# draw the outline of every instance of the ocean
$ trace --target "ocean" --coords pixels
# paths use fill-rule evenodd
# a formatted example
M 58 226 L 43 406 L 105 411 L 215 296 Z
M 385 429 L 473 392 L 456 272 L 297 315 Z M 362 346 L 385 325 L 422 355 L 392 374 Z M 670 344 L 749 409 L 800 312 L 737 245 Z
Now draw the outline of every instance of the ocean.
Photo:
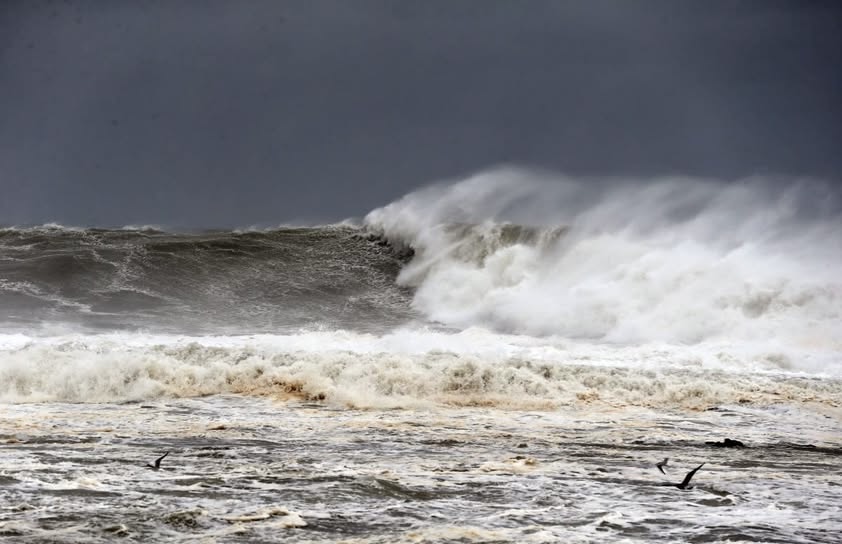
M 194 542 L 500 543 L 505 542 L 842 542 L 842 216 L 834 188 L 813 180 L 773 183 L 757 178 L 729 184 L 678 177 L 636 182 L 566 180 L 500 169 L 421 189 L 353 221 L 330 225 L 183 231 L 158 227 L 78 228 L 56 225 L 0 228 L 0 541 L 17 543 Z M 700 464 L 687 490 L 674 486 Z M 168 451 L 158 470 L 146 466 Z M 668 457 L 663 474 L 655 464 Z

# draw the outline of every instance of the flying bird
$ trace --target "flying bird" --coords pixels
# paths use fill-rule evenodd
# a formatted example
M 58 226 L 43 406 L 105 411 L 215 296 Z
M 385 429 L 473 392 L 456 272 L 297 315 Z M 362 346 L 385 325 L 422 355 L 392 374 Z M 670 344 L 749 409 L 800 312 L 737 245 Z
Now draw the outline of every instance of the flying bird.
M 151 468 L 155 470 L 159 470 L 160 468 L 161 461 L 171 452 L 168 451 L 158 458 L 152 463 L 147 463 L 147 467 Z
M 655 464 L 658 469 L 662 474 L 666 474 L 664 469 L 668 464 L 669 458 L 664 458 L 663 460 Z
M 687 489 L 692 489 L 692 486 L 688 486 L 691 480 L 695 474 L 705 463 L 699 464 L 699 466 L 687 473 L 684 479 L 681 483 L 677 484 L 671 484 L 682 490 Z

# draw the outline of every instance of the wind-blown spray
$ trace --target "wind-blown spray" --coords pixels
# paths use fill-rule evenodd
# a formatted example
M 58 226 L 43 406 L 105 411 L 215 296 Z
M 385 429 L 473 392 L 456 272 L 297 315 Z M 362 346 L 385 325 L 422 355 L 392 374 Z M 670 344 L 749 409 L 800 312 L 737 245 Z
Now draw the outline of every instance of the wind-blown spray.
M 416 257 L 401 273 L 398 281 L 416 288 L 413 305 L 434 320 L 458 327 L 480 325 L 504 332 L 584 338 L 623 343 L 655 341 L 695 343 L 707 340 L 773 340 L 809 346 L 838 346 L 842 323 L 838 308 L 842 293 L 842 242 L 838 199 L 829 186 L 812 180 L 781 186 L 759 178 L 729 184 L 685 178 L 665 178 L 648 182 L 599 180 L 583 181 L 509 168 L 486 172 L 457 183 L 427 187 L 368 214 L 365 224 L 396 244 L 410 245 Z

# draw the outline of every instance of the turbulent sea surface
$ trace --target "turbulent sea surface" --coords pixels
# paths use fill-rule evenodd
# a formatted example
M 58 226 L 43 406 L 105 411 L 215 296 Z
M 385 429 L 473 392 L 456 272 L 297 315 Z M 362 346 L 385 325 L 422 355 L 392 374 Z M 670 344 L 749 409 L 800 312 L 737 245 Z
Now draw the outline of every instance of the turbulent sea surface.
M 156 228 L 93 229 L 53 225 L 0 228 L 0 542 L 74 542 L 840 542 L 842 503 L 842 219 L 837 193 L 820 182 L 771 183 L 758 179 L 729 184 L 683 178 L 638 182 L 584 182 L 502 168 L 452 184 L 428 187 L 372 212 L 359 224 L 180 233 Z M 689 490 L 670 487 L 702 462 Z M 145 465 L 168 451 L 159 471 Z M 739 440 L 745 447 L 720 447 L 725 438 Z M 654 465 L 668 457 L 664 475 Z

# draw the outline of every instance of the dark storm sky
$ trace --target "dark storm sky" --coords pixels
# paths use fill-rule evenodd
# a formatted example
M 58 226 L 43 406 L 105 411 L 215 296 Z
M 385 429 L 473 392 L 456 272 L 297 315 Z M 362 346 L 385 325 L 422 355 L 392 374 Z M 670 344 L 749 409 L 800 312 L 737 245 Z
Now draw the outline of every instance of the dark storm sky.
M 578 175 L 644 176 L 675 173 L 729 179 L 760 173 L 840 179 L 842 165 L 842 3 L 815 1 L 492 1 L 150 1 L 81 1 L 1 0 L 0 21 L 0 224 L 28 224 L 52 221 L 78 225 L 159 224 L 184 227 L 238 226 L 359 216 L 429 181 L 457 176 L 500 163 L 530 165 Z

